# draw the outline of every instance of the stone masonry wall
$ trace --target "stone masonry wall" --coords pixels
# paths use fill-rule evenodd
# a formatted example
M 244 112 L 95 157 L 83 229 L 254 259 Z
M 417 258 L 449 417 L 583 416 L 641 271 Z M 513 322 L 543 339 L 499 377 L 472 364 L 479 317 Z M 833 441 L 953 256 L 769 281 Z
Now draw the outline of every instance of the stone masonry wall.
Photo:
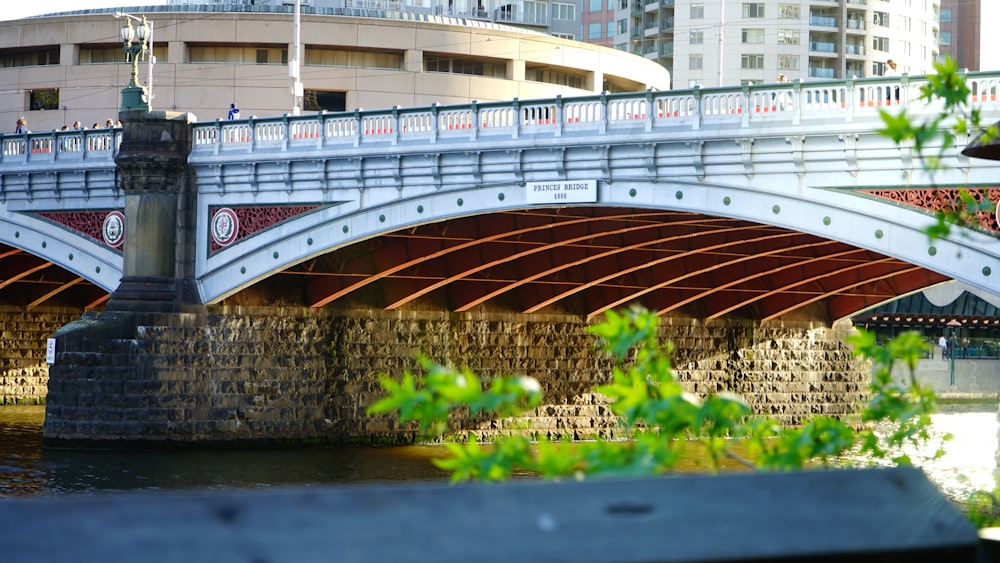
M 80 312 L 59 310 L 41 311 L 35 310 L 28 312 L 18 308 L 0 308 L 0 405 L 25 403 L 30 404 L 39 404 L 44 402 L 48 377 L 48 366 L 46 362 L 46 342 L 60 327 L 80 317 Z
M 538 378 L 547 401 L 530 415 L 531 431 L 552 437 L 569 436 L 578 439 L 597 436 L 614 437 L 617 424 L 604 398 L 590 389 L 610 381 L 612 361 L 594 350 L 595 338 L 586 332 L 587 324 L 576 316 L 520 316 L 430 315 L 414 311 L 358 317 L 340 317 L 333 348 L 339 350 L 334 374 L 333 415 L 340 421 L 361 421 L 364 425 L 347 433 L 379 437 L 387 441 L 407 441 L 411 436 L 391 418 L 364 417 L 364 408 L 383 395 L 372 373 L 402 374 L 404 369 L 416 369 L 412 357 L 419 351 L 440 363 L 469 367 L 482 376 L 525 374 Z M 828 328 L 811 326 L 807 323 L 756 325 L 748 323 L 714 322 L 708 325 L 691 319 L 662 319 L 662 336 L 677 346 L 674 365 L 678 379 L 697 395 L 729 391 L 743 395 L 758 413 L 768 414 L 787 424 L 798 424 L 804 417 L 816 414 L 851 415 L 866 397 L 870 366 L 853 359 L 847 346 Z M 511 431 L 494 421 L 464 426 L 481 439 Z
M 616 435 L 616 423 L 603 398 L 590 390 L 610 378 L 611 359 L 596 352 L 585 322 L 579 317 L 460 314 L 435 312 L 327 311 L 228 308 L 212 314 L 159 315 L 141 320 L 107 314 L 89 316 L 60 332 L 56 365 L 51 365 L 45 438 L 50 444 L 127 443 L 405 443 L 415 440 L 414 429 L 389 416 L 369 417 L 364 409 L 382 395 L 378 374 L 398 375 L 417 368 L 415 354 L 422 352 L 437 362 L 469 367 L 484 377 L 505 374 L 528 374 L 541 380 L 546 402 L 529 416 L 532 433 L 579 438 Z M 677 344 L 677 375 L 696 394 L 728 390 L 743 394 L 758 412 L 771 413 L 784 422 L 795 423 L 808 414 L 849 414 L 863 398 L 869 376 L 868 367 L 851 359 L 847 347 L 826 328 L 797 324 L 710 323 L 679 319 L 663 319 L 663 335 Z M 517 431 L 496 421 L 463 421 L 462 426 L 481 438 Z

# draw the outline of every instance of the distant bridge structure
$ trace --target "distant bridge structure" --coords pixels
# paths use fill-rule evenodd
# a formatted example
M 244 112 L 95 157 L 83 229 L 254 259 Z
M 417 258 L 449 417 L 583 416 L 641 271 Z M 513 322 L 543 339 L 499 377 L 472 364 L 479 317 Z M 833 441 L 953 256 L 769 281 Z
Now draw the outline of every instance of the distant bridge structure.
M 707 319 L 733 315 L 764 320 L 782 318 L 806 308 L 837 320 L 879 303 L 953 278 L 994 293 L 1000 273 L 1000 243 L 993 233 L 963 228 L 932 243 L 923 231 L 958 189 L 1000 186 L 1000 165 L 960 154 L 967 138 L 945 153 L 945 170 L 930 178 L 911 149 L 880 135 L 880 110 L 906 110 L 919 120 L 940 109 L 918 99 L 923 76 L 623 94 L 204 122 L 193 125 L 194 144 L 188 160 L 196 237 L 195 278 L 200 301 L 207 304 L 261 300 L 321 307 L 353 302 L 386 309 L 432 307 L 462 312 L 490 308 L 526 313 L 569 312 L 592 317 L 636 301 L 665 313 L 680 312 Z M 114 159 L 121 133 L 118 129 L 5 135 L 0 144 L 0 303 L 30 308 L 48 305 L 100 308 L 121 278 L 125 195 L 117 185 Z M 967 74 L 975 103 L 989 122 L 1000 116 L 996 95 L 1000 73 Z M 997 230 L 995 216 L 984 227 Z

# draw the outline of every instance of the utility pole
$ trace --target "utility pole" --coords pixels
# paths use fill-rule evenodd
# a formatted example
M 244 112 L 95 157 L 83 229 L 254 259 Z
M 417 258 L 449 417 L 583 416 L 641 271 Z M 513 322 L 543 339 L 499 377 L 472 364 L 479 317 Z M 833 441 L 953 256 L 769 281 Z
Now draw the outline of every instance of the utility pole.
M 292 55 L 289 62 L 289 72 L 292 79 L 292 115 L 300 115 L 302 107 L 302 99 L 304 95 L 303 86 L 300 80 L 300 66 L 302 55 L 300 36 L 301 0 L 295 0 L 293 22 L 293 44 Z
M 724 59 L 725 15 L 726 1 L 724 0 L 719 3 L 720 7 L 720 20 L 718 36 L 719 40 L 718 51 L 718 86 L 723 87 L 723 67 Z

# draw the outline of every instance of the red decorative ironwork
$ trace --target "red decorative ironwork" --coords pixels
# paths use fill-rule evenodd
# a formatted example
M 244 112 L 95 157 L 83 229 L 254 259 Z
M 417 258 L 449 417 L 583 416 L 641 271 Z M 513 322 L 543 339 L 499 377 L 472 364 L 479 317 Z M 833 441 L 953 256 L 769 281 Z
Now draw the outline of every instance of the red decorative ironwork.
M 239 232 L 227 245 L 254 235 L 277 224 L 321 207 L 320 205 L 308 205 L 304 206 L 279 206 L 257 207 L 228 207 L 237 215 L 239 226 Z M 209 236 L 210 246 L 210 252 L 214 253 L 224 248 Z M 209 216 L 214 217 L 217 210 L 222 209 L 223 206 L 209 208 Z
M 862 193 L 896 202 L 907 206 L 920 208 L 934 213 L 941 212 L 954 212 L 964 207 L 960 198 L 960 188 L 933 188 L 929 189 L 882 190 L 861 190 Z M 1000 225 L 997 218 L 995 203 L 1000 200 L 1000 187 L 991 188 L 961 188 L 977 202 L 982 203 L 987 200 L 994 203 L 986 209 L 976 211 L 974 215 L 984 229 L 995 232 L 1000 232 Z
M 120 253 L 122 248 L 108 245 L 105 240 L 103 229 L 105 220 L 110 212 L 121 212 L 121 210 L 108 209 L 92 211 L 42 212 L 35 213 L 36 216 L 43 218 L 86 236 Z

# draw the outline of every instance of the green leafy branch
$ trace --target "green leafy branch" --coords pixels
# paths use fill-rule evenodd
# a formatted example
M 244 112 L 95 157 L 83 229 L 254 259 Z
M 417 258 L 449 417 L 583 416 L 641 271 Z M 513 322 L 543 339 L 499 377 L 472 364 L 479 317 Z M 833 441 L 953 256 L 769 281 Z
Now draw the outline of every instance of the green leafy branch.
M 640 309 L 608 313 L 605 321 L 588 329 L 598 340 L 598 347 L 615 360 L 610 383 L 594 389 L 609 399 L 611 409 L 621 420 L 624 439 L 585 442 L 553 441 L 542 435 L 531 441 L 530 430 L 500 438 L 486 446 L 472 439 L 445 443 L 450 456 L 434 462 L 452 474 L 452 480 L 502 481 L 523 473 L 550 479 L 664 474 L 675 471 L 680 461 L 693 454 L 703 456 L 712 472 L 721 470 L 726 459 L 760 470 L 791 470 L 815 464 L 829 464 L 851 452 L 881 459 L 892 454 L 894 463 L 910 463 L 909 457 L 895 453 L 905 444 L 929 441 L 929 415 L 935 409 L 934 394 L 912 379 L 908 387 L 899 387 L 889 375 L 894 364 L 900 360 L 912 369 L 925 344 L 915 335 L 905 335 L 884 348 L 875 345 L 873 336 L 863 332 L 852 340 L 856 353 L 872 360 L 877 367 L 870 391 L 873 400 L 862 410 L 862 422 L 893 425 L 888 435 L 867 427 L 857 432 L 845 421 L 830 417 L 814 417 L 798 427 L 783 427 L 770 417 L 757 416 L 743 399 L 727 392 L 700 398 L 684 390 L 674 375 L 670 359 L 672 345 L 660 341 L 657 314 Z M 419 362 L 427 374 L 421 379 L 407 371 L 399 381 L 383 376 L 381 380 L 388 396 L 369 407 L 370 414 L 397 412 L 402 423 L 416 422 L 424 439 L 437 440 L 456 431 L 450 423 L 464 416 L 516 417 L 541 405 L 542 395 L 539 382 L 527 377 L 498 377 L 486 388 L 472 372 L 440 366 L 422 357 Z
M 977 136 L 977 142 L 985 144 L 997 138 L 999 132 L 997 124 L 983 125 L 981 108 L 968 103 L 971 91 L 957 65 L 950 57 L 934 63 L 935 73 L 927 76 L 927 82 L 921 86 L 918 101 L 927 105 L 940 104 L 939 111 L 926 121 L 918 121 L 904 108 L 895 114 L 880 109 L 884 127 L 878 132 L 902 146 L 911 144 L 925 170 L 933 182 L 936 173 L 947 168 L 944 157 L 955 146 L 958 139 Z M 980 229 L 980 218 L 984 212 L 992 212 L 996 205 L 979 190 L 974 191 L 964 188 L 958 190 L 958 198 L 949 208 L 936 213 L 936 223 L 926 230 L 931 240 L 947 236 L 954 225 Z

